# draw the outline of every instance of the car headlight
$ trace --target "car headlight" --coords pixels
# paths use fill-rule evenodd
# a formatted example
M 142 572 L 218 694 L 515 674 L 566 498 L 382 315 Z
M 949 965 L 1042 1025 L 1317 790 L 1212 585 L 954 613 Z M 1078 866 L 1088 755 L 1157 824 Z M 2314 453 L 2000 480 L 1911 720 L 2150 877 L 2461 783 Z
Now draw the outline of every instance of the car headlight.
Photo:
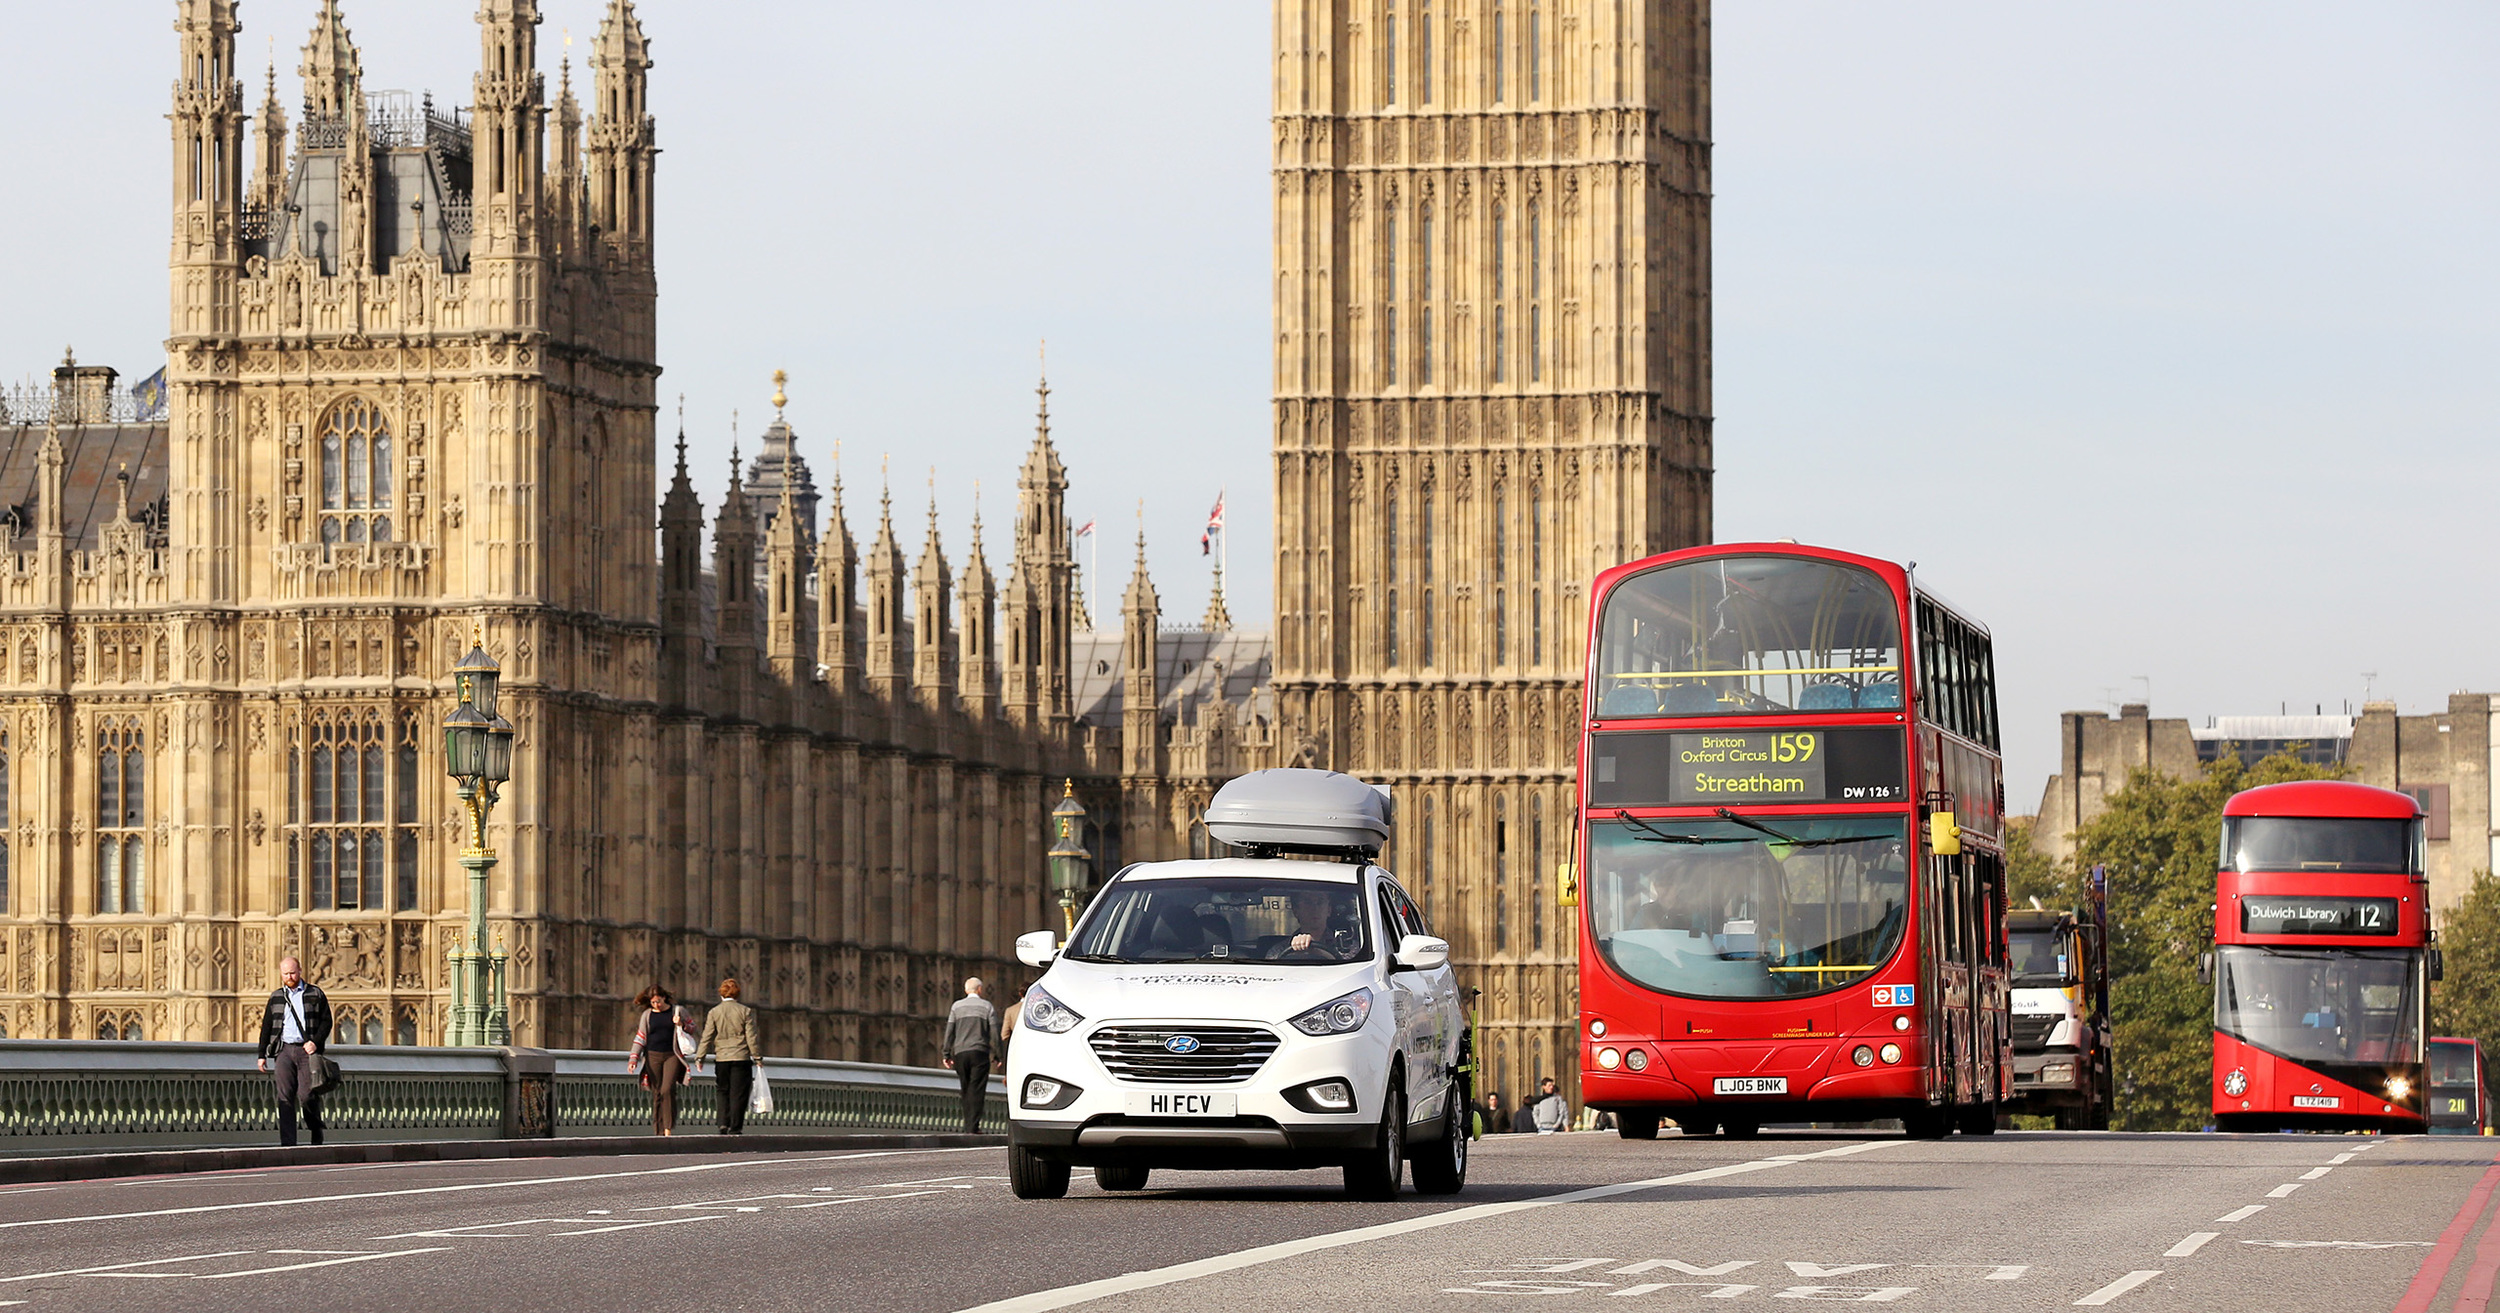
M 1351 1033 L 1360 1029 L 1367 1019 L 1373 1003 L 1373 993 L 1366 987 L 1335 998 L 1292 1019 L 1288 1024 L 1305 1034 L 1318 1037 Z
M 1057 1079 L 1036 1075 L 1028 1078 L 1023 1087 L 1022 1103 L 1026 1108 L 1038 1110 L 1059 1110 L 1071 1105 L 1083 1091 L 1078 1087 Z
M 1084 1019 L 1082 1015 L 1059 1001 L 1037 984 L 1027 990 L 1017 1024 L 1019 1029 L 1030 1029 L 1046 1034 L 1062 1034 L 1072 1029 Z

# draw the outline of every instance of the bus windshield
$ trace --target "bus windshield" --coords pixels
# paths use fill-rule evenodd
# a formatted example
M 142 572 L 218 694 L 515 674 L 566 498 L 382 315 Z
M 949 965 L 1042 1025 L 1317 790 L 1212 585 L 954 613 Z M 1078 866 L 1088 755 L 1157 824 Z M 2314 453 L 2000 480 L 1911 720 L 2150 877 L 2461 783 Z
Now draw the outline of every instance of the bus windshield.
M 2262 1049 L 2304 1063 L 2414 1063 L 2422 1060 L 2416 991 L 2418 950 L 2292 949 L 2225 945 L 2217 950 L 2215 1028 Z
M 2471 1088 L 2475 1083 L 2475 1054 L 2472 1044 L 2436 1041 L 2432 1044 L 2428 1076 L 2431 1086 L 2444 1089 Z
M 1606 594 L 1593 673 L 1594 714 L 1601 716 L 1698 716 L 1902 707 L 1899 600 L 1872 572 L 1856 567 L 1799 557 L 1728 557 L 1666 567 L 1625 578 Z
M 2369 818 L 2226 817 L 2223 828 L 2223 866 L 2242 872 L 2340 871 L 2366 873 L 2420 873 L 2420 821 L 2412 819 Z
M 1616 970 L 1638 984 L 1664 992 L 1699 998 L 1777 998 L 1821 993 L 1859 981 L 1887 962 L 1901 944 L 1906 917 L 1907 877 L 1904 821 L 1894 816 L 1806 817 L 1778 815 L 1751 825 L 1730 820 L 1624 820 L 1590 825 L 1586 893 L 1599 950 Z

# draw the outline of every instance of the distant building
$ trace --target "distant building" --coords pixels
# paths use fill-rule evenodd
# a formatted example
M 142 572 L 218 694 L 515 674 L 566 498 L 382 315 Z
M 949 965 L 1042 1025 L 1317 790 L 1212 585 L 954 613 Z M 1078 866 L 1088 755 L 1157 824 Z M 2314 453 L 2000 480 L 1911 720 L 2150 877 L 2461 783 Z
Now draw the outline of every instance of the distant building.
M 2178 777 L 2228 753 L 2249 764 L 2285 750 L 2317 764 L 2342 764 L 2354 781 L 2412 794 L 2425 813 L 2433 906 L 2454 906 L 2476 870 L 2492 869 L 2500 850 L 2493 782 L 2500 769 L 2493 746 L 2500 741 L 2500 695 L 2460 692 L 2451 695 L 2445 712 L 2402 716 L 2393 702 L 2366 702 L 2359 716 L 2268 716 L 2215 718 L 2195 729 L 2184 718 L 2152 718 L 2145 704 L 2124 704 L 2116 716 L 2071 711 L 2060 717 L 2060 767 L 2043 793 L 2034 834 L 2035 847 L 2057 859 L 2072 855 L 2075 831 L 2100 815 L 2134 770 L 2145 767 Z

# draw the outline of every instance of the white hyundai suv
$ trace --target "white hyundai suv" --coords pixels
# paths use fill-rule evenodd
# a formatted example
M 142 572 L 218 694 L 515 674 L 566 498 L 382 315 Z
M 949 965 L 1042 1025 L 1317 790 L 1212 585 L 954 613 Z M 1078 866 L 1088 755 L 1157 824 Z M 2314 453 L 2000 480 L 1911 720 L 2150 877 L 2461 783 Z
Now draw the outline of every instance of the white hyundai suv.
M 1074 1166 L 1090 1167 L 1105 1190 L 1143 1189 L 1151 1169 L 1213 1170 L 1342 1167 L 1348 1193 L 1368 1199 L 1395 1198 L 1410 1159 L 1418 1191 L 1451 1194 L 1463 1188 L 1468 1160 L 1465 1019 L 1444 941 L 1431 937 L 1411 899 L 1372 858 L 1388 835 L 1387 795 L 1335 772 L 1278 769 L 1241 777 L 1219 792 L 1206 817 L 1210 832 L 1250 855 L 1130 865 L 1096 895 L 1063 950 L 1047 930 L 1020 938 L 1019 957 L 1048 970 L 1025 995 L 1008 1062 L 1011 1185 L 1019 1198 L 1063 1197 Z

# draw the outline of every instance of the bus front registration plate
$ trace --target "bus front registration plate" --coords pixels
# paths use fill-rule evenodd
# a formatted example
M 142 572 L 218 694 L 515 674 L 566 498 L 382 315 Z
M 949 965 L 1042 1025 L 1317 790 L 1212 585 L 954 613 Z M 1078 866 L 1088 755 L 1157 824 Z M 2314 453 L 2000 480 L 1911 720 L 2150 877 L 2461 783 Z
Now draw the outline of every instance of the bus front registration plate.
M 1783 1095 L 1787 1093 L 1787 1079 L 1783 1077 L 1749 1077 L 1727 1078 L 1714 1078 L 1712 1091 L 1716 1095 Z
M 1168 1117 L 1204 1117 L 1229 1118 L 1236 1114 L 1237 1097 L 1234 1093 L 1158 1092 L 1132 1092 L 1127 1095 L 1127 1113 L 1133 1116 Z

